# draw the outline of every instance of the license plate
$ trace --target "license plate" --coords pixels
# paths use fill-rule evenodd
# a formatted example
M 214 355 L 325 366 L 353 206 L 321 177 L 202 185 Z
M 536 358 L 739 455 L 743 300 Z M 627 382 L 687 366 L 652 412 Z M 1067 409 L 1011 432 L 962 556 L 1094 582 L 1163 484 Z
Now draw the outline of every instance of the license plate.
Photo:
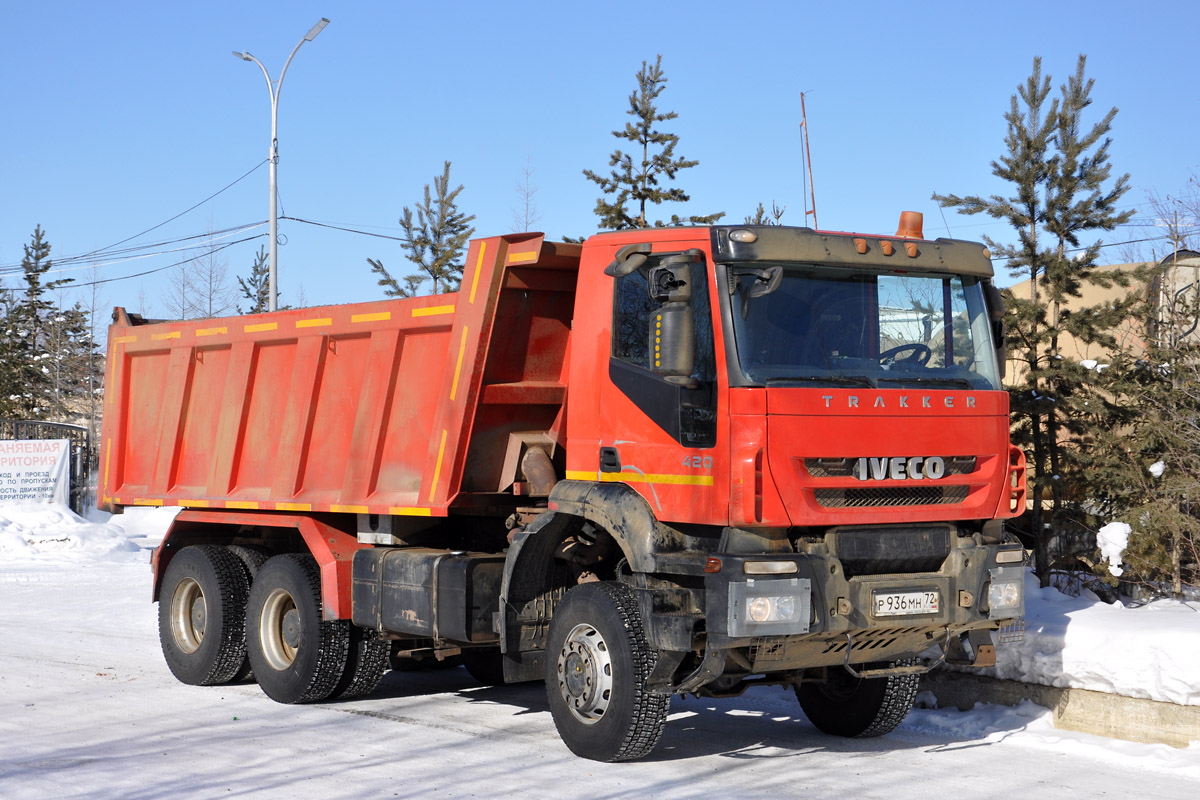
M 877 617 L 934 614 L 938 613 L 940 609 L 940 596 L 938 592 L 933 590 L 904 592 L 877 592 L 873 594 L 873 615 Z

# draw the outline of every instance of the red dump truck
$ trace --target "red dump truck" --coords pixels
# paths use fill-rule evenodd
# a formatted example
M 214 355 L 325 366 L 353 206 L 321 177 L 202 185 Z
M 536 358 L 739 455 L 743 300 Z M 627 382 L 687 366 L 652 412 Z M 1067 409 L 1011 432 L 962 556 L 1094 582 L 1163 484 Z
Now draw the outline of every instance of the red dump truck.
M 758 683 L 793 686 L 803 711 L 820 730 L 847 737 L 886 734 L 908 713 L 920 674 L 943 660 L 980 666 L 995 660 L 993 631 L 1018 630 L 1023 613 L 1023 550 L 1003 527 L 1025 504 L 1024 456 L 1010 444 L 1000 305 L 988 253 L 980 244 L 924 237 L 909 214 L 894 237 L 779 227 L 719 226 L 610 232 L 575 245 L 525 233 L 472 241 L 458 293 L 187 322 L 147 322 L 118 308 L 109 332 L 100 507 L 184 506 L 151 559 L 163 654 L 174 675 L 190 685 L 253 679 L 274 700 L 290 703 L 359 696 L 373 690 L 388 666 L 460 658 L 474 677 L 492 683 L 544 680 L 556 729 L 572 752 L 603 761 L 647 755 L 661 736 L 672 694 L 733 696 Z

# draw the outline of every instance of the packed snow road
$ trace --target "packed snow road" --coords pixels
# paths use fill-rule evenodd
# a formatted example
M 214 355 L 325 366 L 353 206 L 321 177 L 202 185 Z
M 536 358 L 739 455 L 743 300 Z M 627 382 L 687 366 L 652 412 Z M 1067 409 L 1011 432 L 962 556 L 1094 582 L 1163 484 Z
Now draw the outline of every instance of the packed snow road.
M 954 797 L 1121 797 L 1192 798 L 1200 789 L 1200 750 L 1124 743 L 1053 730 L 1044 710 L 1032 705 L 1019 709 L 980 708 L 973 712 L 916 710 L 896 732 L 882 739 L 842 740 L 819 734 L 803 717 L 792 694 L 764 688 L 733 700 L 675 699 L 664 740 L 646 761 L 616 765 L 577 760 L 557 739 L 540 683 L 484 689 L 459 669 L 388 673 L 378 690 L 363 700 L 307 706 L 283 706 L 268 700 L 253 683 L 210 688 L 181 685 L 170 675 L 158 649 L 155 606 L 149 602 L 149 571 L 144 563 L 124 562 L 11 564 L 0 567 L 0 791 L 4 798 L 347 797 L 684 797 L 710 792 L 723 797 L 853 796 L 857 798 Z

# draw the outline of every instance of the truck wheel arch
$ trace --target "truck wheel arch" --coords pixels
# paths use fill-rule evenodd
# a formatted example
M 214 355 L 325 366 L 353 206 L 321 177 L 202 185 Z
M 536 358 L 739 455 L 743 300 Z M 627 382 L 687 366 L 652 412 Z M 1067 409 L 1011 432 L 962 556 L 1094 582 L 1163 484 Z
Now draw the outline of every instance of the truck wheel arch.
M 302 515 L 249 512 L 208 511 L 185 509 L 176 516 L 159 546 L 152 553 L 151 564 L 154 578 L 152 600 L 158 600 L 163 576 L 174 554 L 186 546 L 194 544 L 231 544 L 242 528 L 277 529 L 281 532 L 296 532 L 302 538 L 305 549 L 316 559 L 320 571 L 324 620 L 351 619 L 351 569 L 354 552 L 368 546 L 359 543 L 356 536 L 312 517 Z
M 559 513 L 585 519 L 609 534 L 619 547 L 633 572 L 653 573 L 658 571 L 655 554 L 677 552 L 686 549 L 682 535 L 658 521 L 649 504 L 639 493 L 626 484 L 565 480 L 556 484 L 549 497 L 550 508 Z

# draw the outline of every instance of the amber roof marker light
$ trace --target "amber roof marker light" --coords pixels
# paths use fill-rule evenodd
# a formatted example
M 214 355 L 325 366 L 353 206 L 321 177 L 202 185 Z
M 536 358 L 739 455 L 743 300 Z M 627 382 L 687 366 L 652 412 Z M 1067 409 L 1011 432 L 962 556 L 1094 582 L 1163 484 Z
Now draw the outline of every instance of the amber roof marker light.
M 909 211 L 902 211 L 896 236 L 906 238 L 923 239 L 923 215 L 921 212 Z

